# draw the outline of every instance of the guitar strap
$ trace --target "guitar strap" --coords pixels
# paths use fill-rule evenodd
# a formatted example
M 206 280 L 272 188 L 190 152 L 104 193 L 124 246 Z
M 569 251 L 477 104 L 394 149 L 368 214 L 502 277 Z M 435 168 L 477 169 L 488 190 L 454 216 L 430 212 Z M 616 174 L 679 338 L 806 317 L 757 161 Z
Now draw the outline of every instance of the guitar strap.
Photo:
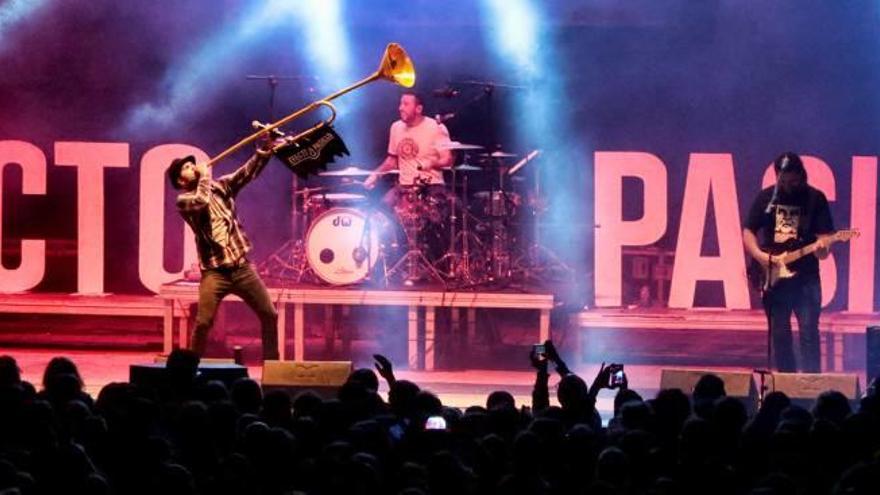
M 815 220 L 815 212 L 816 202 L 818 195 L 816 194 L 810 194 L 810 190 L 808 190 L 804 193 L 808 195 L 808 200 L 805 205 L 804 211 L 802 212 L 800 226 L 799 224 L 798 235 L 802 245 L 808 244 L 807 240 L 815 236 L 815 234 L 809 235 L 809 233 L 814 231 L 813 224 Z M 811 188 L 811 186 L 806 187 Z

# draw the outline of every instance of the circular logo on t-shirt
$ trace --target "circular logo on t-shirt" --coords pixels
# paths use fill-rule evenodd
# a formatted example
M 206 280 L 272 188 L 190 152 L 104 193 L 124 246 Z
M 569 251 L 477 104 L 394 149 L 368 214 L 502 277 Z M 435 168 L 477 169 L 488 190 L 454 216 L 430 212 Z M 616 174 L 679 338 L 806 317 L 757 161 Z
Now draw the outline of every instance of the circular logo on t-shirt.
M 418 156 L 419 149 L 418 144 L 411 138 L 407 137 L 402 139 L 398 145 L 397 149 L 397 153 L 400 158 L 407 159 L 412 159 Z

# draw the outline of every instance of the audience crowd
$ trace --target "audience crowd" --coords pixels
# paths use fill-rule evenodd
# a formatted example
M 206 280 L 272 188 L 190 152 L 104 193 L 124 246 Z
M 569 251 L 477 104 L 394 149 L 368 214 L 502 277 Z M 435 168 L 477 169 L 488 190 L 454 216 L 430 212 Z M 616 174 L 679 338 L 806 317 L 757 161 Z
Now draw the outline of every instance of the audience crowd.
M 48 364 L 39 388 L 23 380 L 14 357 L 0 356 L 0 494 L 166 495 L 189 494 L 620 494 L 759 494 L 763 495 L 880 494 L 880 398 L 874 386 L 855 404 L 835 390 L 820 394 L 810 409 L 793 404 L 783 393 L 771 392 L 752 416 L 742 400 L 726 396 L 722 380 L 712 374 L 702 377 L 692 392 L 666 388 L 647 400 L 612 376 L 619 370 L 604 365 L 590 385 L 567 368 L 549 341 L 544 354 L 530 356 L 536 375 L 531 405 L 521 405 L 506 391 L 491 392 L 484 403 L 462 410 L 445 406 L 437 396 L 410 381 L 396 379 L 390 361 L 376 354 L 376 369 L 356 369 L 331 399 L 306 391 L 293 397 L 281 390 L 265 391 L 253 379 L 240 379 L 230 386 L 198 376 L 198 356 L 183 349 L 169 355 L 167 379 L 160 387 L 111 382 L 94 398 L 87 395 L 75 363 L 59 356 Z M 614 415 L 604 425 L 594 405 L 602 388 L 615 388 Z M 559 406 L 550 404 L 550 365 L 560 376 L 555 390 Z M 387 401 L 378 393 L 380 377 L 388 383 Z

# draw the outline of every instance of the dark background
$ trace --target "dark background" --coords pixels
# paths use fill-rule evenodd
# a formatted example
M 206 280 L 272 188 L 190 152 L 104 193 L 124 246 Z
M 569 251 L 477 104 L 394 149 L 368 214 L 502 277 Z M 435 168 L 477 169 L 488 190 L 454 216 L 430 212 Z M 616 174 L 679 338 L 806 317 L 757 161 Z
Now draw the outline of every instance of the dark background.
M 387 41 L 401 42 L 416 62 L 419 90 L 426 94 L 449 83 L 473 80 L 521 86 L 525 89 L 454 84 L 462 93 L 455 99 L 428 98 L 427 113 L 454 111 L 458 115 L 448 125 L 455 140 L 500 146 L 518 154 L 540 147 L 545 151 L 528 172 L 539 171 L 552 208 L 545 230 L 549 243 L 588 280 L 592 271 L 592 156 L 595 151 L 643 151 L 658 155 L 669 168 L 669 231 L 661 244 L 673 249 L 689 153 L 699 152 L 733 153 L 742 217 L 759 186 L 764 167 L 784 149 L 821 157 L 834 169 L 838 190 L 833 210 L 837 226 L 849 224 L 850 157 L 877 154 L 878 118 L 878 7 L 876 2 L 721 0 L 531 2 L 537 28 L 531 46 L 535 68 L 517 68 L 496 42 L 503 22 L 485 1 L 339 1 L 339 20 L 324 44 L 308 29 L 324 11 L 301 3 L 239 0 L 124 2 L 108 0 L 69 1 L 5 2 L 0 9 L 0 138 L 31 141 L 45 152 L 50 163 L 47 196 L 21 196 L 18 167 L 4 168 L 3 265 L 16 267 L 18 240 L 32 237 L 49 239 L 50 257 L 42 290 L 74 290 L 75 285 L 76 195 L 75 168 L 54 166 L 53 147 L 55 141 L 119 141 L 131 143 L 131 168 L 106 170 L 107 291 L 145 292 L 137 278 L 138 165 L 144 152 L 155 145 L 175 142 L 193 144 L 214 155 L 249 132 L 250 119 L 269 119 L 269 84 L 246 75 L 305 76 L 298 80 L 281 80 L 274 97 L 276 118 L 373 72 Z M 389 124 L 395 119 L 399 90 L 388 83 L 375 83 L 337 100 L 341 112 L 337 126 L 353 154 L 339 163 L 373 168 L 384 157 Z M 256 245 L 255 259 L 266 257 L 289 237 L 291 173 L 276 163 L 239 198 L 240 213 Z M 320 48 L 339 41 L 340 31 L 347 41 L 346 70 L 332 74 L 322 73 Z M 835 305 L 846 299 L 846 250 L 839 257 L 839 287 Z M 168 252 L 179 252 L 180 237 L 168 234 Z M 233 169 L 246 152 L 219 166 L 221 173 Z M 169 254 L 166 266 L 179 267 L 180 260 Z M 165 199 L 170 210 L 174 194 L 169 190 Z

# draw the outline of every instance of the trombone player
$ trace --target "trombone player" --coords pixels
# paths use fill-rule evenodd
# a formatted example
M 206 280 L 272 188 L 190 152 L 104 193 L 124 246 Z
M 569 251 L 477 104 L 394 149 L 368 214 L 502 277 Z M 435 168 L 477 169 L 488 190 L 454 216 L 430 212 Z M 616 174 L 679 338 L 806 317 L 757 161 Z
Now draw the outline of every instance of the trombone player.
M 220 303 L 225 296 L 231 293 L 239 296 L 258 316 L 261 328 L 263 360 L 277 360 L 279 356 L 277 325 L 277 314 L 266 287 L 247 257 L 253 247 L 236 214 L 235 199 L 239 192 L 262 172 L 273 154 L 273 142 L 267 139 L 249 160 L 232 173 L 214 180 L 209 165 L 198 163 L 192 155 L 173 160 L 166 173 L 173 188 L 180 191 L 176 203 L 179 213 L 194 232 L 201 271 L 198 310 L 190 348 L 202 357 L 205 351 L 208 336 Z

